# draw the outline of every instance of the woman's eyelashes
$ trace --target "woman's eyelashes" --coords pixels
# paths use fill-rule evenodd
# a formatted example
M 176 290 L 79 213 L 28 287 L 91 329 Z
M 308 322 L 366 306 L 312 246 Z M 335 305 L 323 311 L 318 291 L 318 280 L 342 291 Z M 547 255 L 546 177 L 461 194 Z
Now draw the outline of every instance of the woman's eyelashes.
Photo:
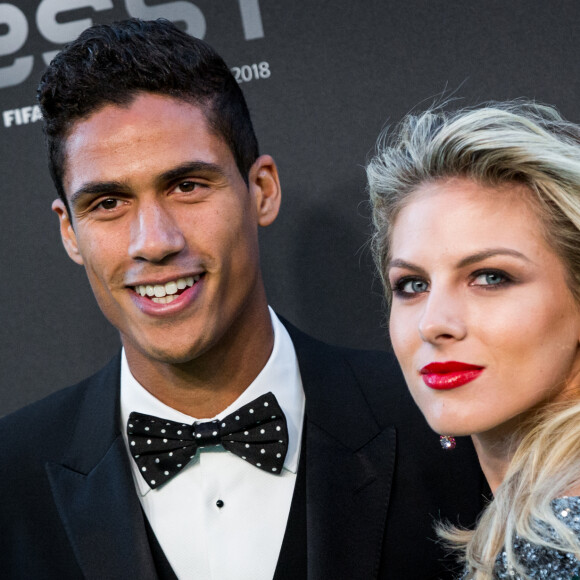
M 471 286 L 476 286 L 491 290 L 495 290 L 510 285 L 515 280 L 503 270 L 493 269 L 483 269 L 475 272 L 471 275 L 472 280 L 470 283 Z
M 429 290 L 429 283 L 423 278 L 415 276 L 405 276 L 395 281 L 392 287 L 394 295 L 401 298 L 410 298 L 418 294 L 426 292 Z
M 514 282 L 514 278 L 502 270 L 496 269 L 480 269 L 470 274 L 468 278 L 468 286 L 482 288 L 486 290 L 497 290 L 506 287 Z M 391 284 L 393 294 L 397 297 L 404 299 L 409 299 L 419 295 L 430 291 L 430 282 L 424 278 L 419 276 L 414 275 L 412 276 L 404 276 L 395 280 Z

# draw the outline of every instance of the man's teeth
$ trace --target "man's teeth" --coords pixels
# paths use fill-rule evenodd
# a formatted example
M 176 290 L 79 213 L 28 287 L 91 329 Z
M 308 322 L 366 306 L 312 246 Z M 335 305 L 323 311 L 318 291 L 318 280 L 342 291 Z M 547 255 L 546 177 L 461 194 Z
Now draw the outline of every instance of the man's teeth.
M 174 300 L 178 291 L 190 287 L 200 279 L 201 275 L 197 275 L 178 279 L 177 280 L 168 282 L 162 285 L 139 285 L 134 287 L 135 291 L 142 296 L 147 296 L 157 303 L 168 303 Z

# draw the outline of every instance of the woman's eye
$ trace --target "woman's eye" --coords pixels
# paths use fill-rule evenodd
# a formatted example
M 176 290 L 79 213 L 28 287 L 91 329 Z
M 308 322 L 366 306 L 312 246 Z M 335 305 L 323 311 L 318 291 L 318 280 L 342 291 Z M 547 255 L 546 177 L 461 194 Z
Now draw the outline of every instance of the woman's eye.
M 403 286 L 403 291 L 410 293 L 419 293 L 426 292 L 428 288 L 427 282 L 420 280 L 408 280 Z
M 423 293 L 428 291 L 428 284 L 425 280 L 413 278 L 407 278 L 401 280 L 395 284 L 394 291 L 398 294 L 403 296 L 407 296 L 415 294 Z
M 476 273 L 473 280 L 472 285 L 477 286 L 499 286 L 509 282 L 509 277 L 505 273 L 498 271 L 488 271 L 484 272 Z

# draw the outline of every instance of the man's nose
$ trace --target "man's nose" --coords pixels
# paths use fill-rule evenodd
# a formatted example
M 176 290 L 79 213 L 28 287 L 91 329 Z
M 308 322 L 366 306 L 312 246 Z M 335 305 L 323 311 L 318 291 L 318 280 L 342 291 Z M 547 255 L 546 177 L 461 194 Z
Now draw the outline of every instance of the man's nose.
M 435 344 L 439 344 L 447 341 L 456 340 L 462 340 L 467 335 L 467 328 L 461 298 L 449 292 L 442 289 L 438 290 L 432 287 L 425 302 L 424 309 L 419 322 L 419 332 L 423 341 Z
M 141 205 L 137 214 L 131 226 L 131 240 L 129 248 L 129 254 L 133 259 L 160 262 L 166 258 L 181 251 L 185 245 L 185 239 L 181 230 L 169 212 L 157 202 L 149 202 Z

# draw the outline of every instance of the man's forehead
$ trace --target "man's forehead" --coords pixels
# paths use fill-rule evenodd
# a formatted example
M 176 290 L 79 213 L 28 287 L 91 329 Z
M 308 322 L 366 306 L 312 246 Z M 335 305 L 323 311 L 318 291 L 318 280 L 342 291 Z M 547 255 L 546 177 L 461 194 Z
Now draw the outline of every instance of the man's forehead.
M 85 119 L 77 121 L 70 130 L 64 149 L 64 188 L 69 194 L 87 174 L 93 176 L 98 171 L 109 173 L 106 179 L 116 179 L 115 174 L 129 174 L 133 171 L 141 171 L 147 163 L 152 171 L 156 167 L 163 172 L 175 165 L 196 160 L 217 164 L 233 158 L 225 141 L 211 129 L 205 110 L 201 106 L 168 96 L 145 93 L 136 96 L 130 104 L 107 104 Z
M 178 118 L 184 122 L 195 123 L 208 130 L 211 128 L 208 120 L 209 106 L 188 101 L 184 99 L 161 94 L 145 92 L 138 92 L 118 103 L 110 102 L 105 103 L 87 115 L 71 123 L 67 135 L 67 143 L 78 133 L 84 134 L 87 130 L 107 132 L 115 131 L 121 124 L 127 124 L 139 122 L 144 119 L 155 124 L 162 124 L 164 120 Z

